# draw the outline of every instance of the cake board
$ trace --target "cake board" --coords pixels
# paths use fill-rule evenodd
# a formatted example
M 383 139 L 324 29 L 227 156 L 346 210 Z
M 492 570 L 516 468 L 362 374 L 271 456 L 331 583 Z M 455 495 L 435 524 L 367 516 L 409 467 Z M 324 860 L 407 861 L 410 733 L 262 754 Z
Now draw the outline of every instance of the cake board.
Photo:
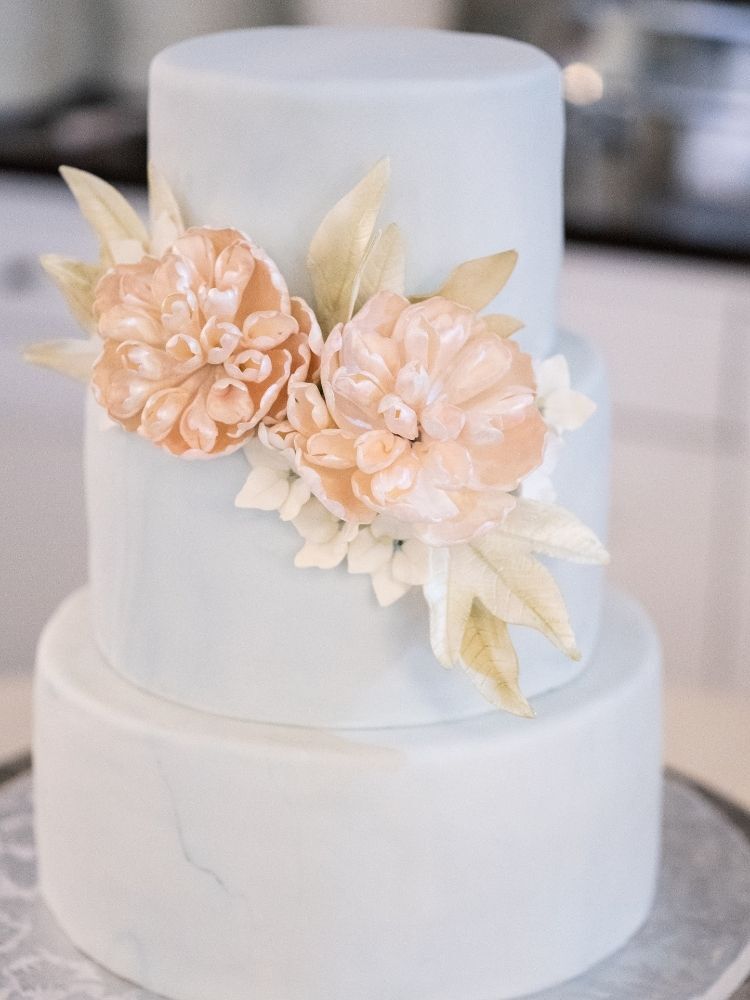
M 580 978 L 525 999 L 534 1000 L 750 1000 L 750 898 L 750 815 L 670 772 L 665 781 L 663 863 L 656 901 L 648 921 L 628 944 Z M 36 885 L 36 863 L 32 832 L 32 779 L 25 760 L 0 771 L 0 996 L 6 1000 L 156 1000 L 155 995 L 116 978 L 75 950 L 41 902 Z

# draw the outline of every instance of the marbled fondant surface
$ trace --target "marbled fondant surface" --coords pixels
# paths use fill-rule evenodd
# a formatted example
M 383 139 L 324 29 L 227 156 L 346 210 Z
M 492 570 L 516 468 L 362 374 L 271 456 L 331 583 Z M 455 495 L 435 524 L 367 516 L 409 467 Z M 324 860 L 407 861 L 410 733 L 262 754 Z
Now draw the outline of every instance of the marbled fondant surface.
M 746 1000 L 749 983 L 732 992 L 750 973 L 750 912 L 746 904 L 750 889 L 750 816 L 729 805 L 731 821 L 704 798 L 704 794 L 674 775 L 665 782 L 662 865 L 655 903 L 645 924 L 625 946 L 581 976 L 533 995 L 533 1000 L 598 1000 L 615 996 L 620 1000 L 654 1000 L 657 982 L 659 1000 L 715 1000 L 719 997 Z M 157 1000 L 156 995 L 124 982 L 78 952 L 49 913 L 40 896 L 36 879 L 32 830 L 31 775 L 25 774 L 0 787 L 0 877 L 4 886 L 0 902 L 0 924 L 3 928 L 3 960 L 0 969 L 0 988 L 15 1000 L 80 1000 Z
M 535 699 L 536 722 L 491 712 L 473 720 L 407 728 L 345 732 L 250 724 L 188 710 L 142 692 L 107 669 L 88 634 L 85 593 L 65 603 L 48 627 L 40 646 L 36 695 L 35 786 L 41 885 L 47 901 L 77 946 L 117 973 L 177 1000 L 270 998 L 284 1000 L 496 1000 L 521 995 L 578 974 L 621 945 L 645 919 L 653 896 L 658 856 L 660 807 L 659 658 L 653 635 L 635 606 L 610 594 L 600 644 L 588 672 L 561 689 Z
M 554 565 L 584 657 L 572 665 L 536 634 L 516 634 L 522 687 L 538 714 L 534 722 L 493 711 L 460 670 L 443 671 L 430 649 L 427 609 L 418 588 L 387 610 L 377 606 L 368 576 L 293 568 L 300 537 L 275 514 L 234 508 L 249 468 L 242 452 L 212 461 L 183 461 L 105 421 L 92 401 L 85 440 L 91 586 L 61 606 L 40 641 L 36 690 L 36 829 L 43 896 L 75 944 L 115 973 L 176 1000 L 505 1000 L 575 977 L 620 946 L 645 919 L 653 896 L 660 847 L 659 652 L 640 610 L 602 589 L 601 573 L 587 566 Z M 461 261 L 513 248 L 519 263 L 494 307 L 526 324 L 518 339 L 538 360 L 561 349 L 570 361 L 573 387 L 597 401 L 598 413 L 565 442 L 554 477 L 558 500 L 604 538 L 608 503 L 609 410 L 603 366 L 585 342 L 555 333 L 554 306 L 561 247 L 562 110 L 558 67 L 545 55 L 515 41 L 450 33 L 272 29 L 195 39 L 165 51 L 152 64 L 149 150 L 192 224 L 239 227 L 276 259 L 293 293 L 307 294 L 306 248 L 323 214 L 385 155 L 393 172 L 382 221 L 398 223 L 408 244 L 408 292 L 429 293 Z
M 235 509 L 233 501 L 250 469 L 242 452 L 207 462 L 181 460 L 116 427 L 104 428 L 101 409 L 90 402 L 86 446 L 89 559 L 94 633 L 107 662 L 120 674 L 156 694 L 207 711 L 264 722 L 336 727 L 412 725 L 470 716 L 493 710 L 464 674 L 440 668 L 430 647 L 428 608 L 418 587 L 390 608 L 379 608 L 367 576 L 348 574 L 344 565 L 334 570 L 296 569 L 292 561 L 302 542 L 294 527 L 271 512 Z M 604 538 L 609 497 L 609 410 L 603 366 L 584 341 L 565 335 L 558 345 L 570 359 L 574 385 L 598 402 L 599 410 L 582 429 L 566 437 L 554 478 L 560 500 Z M 523 690 L 530 697 L 571 680 L 584 667 L 597 640 L 603 575 L 597 568 L 555 561 L 553 570 L 566 598 L 583 658 L 579 663 L 569 661 L 543 637 L 525 629 L 516 630 Z
M 518 269 L 500 299 L 502 311 L 521 317 L 526 328 L 520 340 L 537 355 L 547 353 L 554 337 L 556 288 L 562 245 L 562 184 L 563 115 L 559 69 L 550 57 L 522 43 L 496 37 L 429 31 L 272 28 L 247 32 L 232 32 L 186 41 L 164 51 L 153 62 L 150 81 L 149 128 L 150 156 L 173 186 L 190 224 L 232 226 L 243 229 L 276 260 L 294 293 L 305 295 L 309 289 L 304 264 L 307 247 L 324 213 L 386 155 L 392 160 L 392 179 L 383 214 L 385 222 L 397 221 L 408 247 L 409 287 L 416 293 L 429 293 L 458 262 L 512 248 L 520 253 Z

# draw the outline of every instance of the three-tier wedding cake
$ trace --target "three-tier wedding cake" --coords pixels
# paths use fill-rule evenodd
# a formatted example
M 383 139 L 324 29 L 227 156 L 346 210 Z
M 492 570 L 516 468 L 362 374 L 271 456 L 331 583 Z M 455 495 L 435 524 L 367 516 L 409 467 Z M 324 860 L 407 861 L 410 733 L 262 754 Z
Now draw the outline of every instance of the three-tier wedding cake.
M 609 446 L 608 407 L 602 362 L 586 343 L 555 328 L 555 296 L 561 254 L 563 117 L 558 66 L 537 49 L 507 39 L 424 31 L 271 28 L 203 37 L 168 48 L 153 63 L 150 88 L 150 227 L 105 182 L 76 170 L 63 173 L 102 246 L 95 265 L 50 256 L 43 261 L 91 337 L 37 346 L 30 357 L 91 381 L 85 447 L 91 581 L 54 615 L 40 642 L 36 688 L 35 791 L 41 886 L 50 909 L 79 948 L 123 977 L 178 1000 L 504 1000 L 575 977 L 622 945 L 649 913 L 658 866 L 660 811 L 659 656 L 653 633 L 636 606 L 604 585 Z

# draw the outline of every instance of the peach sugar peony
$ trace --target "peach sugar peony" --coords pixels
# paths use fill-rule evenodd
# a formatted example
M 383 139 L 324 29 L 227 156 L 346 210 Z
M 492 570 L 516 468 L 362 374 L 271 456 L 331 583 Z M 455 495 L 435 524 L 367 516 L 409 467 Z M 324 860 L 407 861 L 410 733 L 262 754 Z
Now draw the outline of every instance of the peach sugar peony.
M 262 419 L 275 423 L 286 415 L 288 385 L 317 375 L 311 368 L 313 355 L 320 353 L 323 338 L 311 308 L 300 298 L 291 298 L 280 272 L 271 259 L 236 229 L 192 228 L 176 240 L 161 257 L 146 256 L 137 264 L 119 264 L 103 275 L 96 288 L 94 310 L 104 347 L 94 366 L 93 383 L 96 396 L 112 418 L 177 455 L 204 457 L 224 454 L 238 448 Z
M 414 536 L 431 545 L 457 544 L 502 521 L 516 503 L 511 491 L 542 462 L 546 428 L 535 402 L 535 384 L 530 357 L 492 331 L 484 318 L 468 308 L 438 296 L 413 304 L 398 294 L 383 291 L 371 298 L 351 320 L 334 328 L 321 350 L 321 390 L 310 382 L 291 387 L 287 419 L 267 439 L 278 446 L 294 449 L 297 470 L 323 504 L 341 520 L 391 525 L 394 537 Z

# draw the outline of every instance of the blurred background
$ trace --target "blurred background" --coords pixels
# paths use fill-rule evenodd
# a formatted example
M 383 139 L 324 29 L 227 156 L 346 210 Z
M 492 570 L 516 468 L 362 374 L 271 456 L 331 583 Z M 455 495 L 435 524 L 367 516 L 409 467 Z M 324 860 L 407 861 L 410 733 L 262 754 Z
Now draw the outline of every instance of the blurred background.
M 611 577 L 639 595 L 660 628 L 666 656 L 666 748 L 668 760 L 750 805 L 750 147 L 750 2 L 690 0 L 312 0 L 22 0 L 0 0 L 0 305 L 2 312 L 0 385 L 3 515 L 0 521 L 4 615 L 0 651 L 0 759 L 26 747 L 29 739 L 29 681 L 37 635 L 59 599 L 86 579 L 81 463 L 81 386 L 22 365 L 19 352 L 29 342 L 74 334 L 74 324 L 35 260 L 42 250 L 93 257 L 94 247 L 54 170 L 63 161 L 132 187 L 137 200 L 145 171 L 147 63 L 160 48 L 183 37 L 221 29 L 276 23 L 406 24 L 505 34 L 536 43 L 556 57 L 563 68 L 568 128 L 566 191 L 568 243 L 560 295 L 560 323 L 597 343 L 611 367 L 615 432 Z

